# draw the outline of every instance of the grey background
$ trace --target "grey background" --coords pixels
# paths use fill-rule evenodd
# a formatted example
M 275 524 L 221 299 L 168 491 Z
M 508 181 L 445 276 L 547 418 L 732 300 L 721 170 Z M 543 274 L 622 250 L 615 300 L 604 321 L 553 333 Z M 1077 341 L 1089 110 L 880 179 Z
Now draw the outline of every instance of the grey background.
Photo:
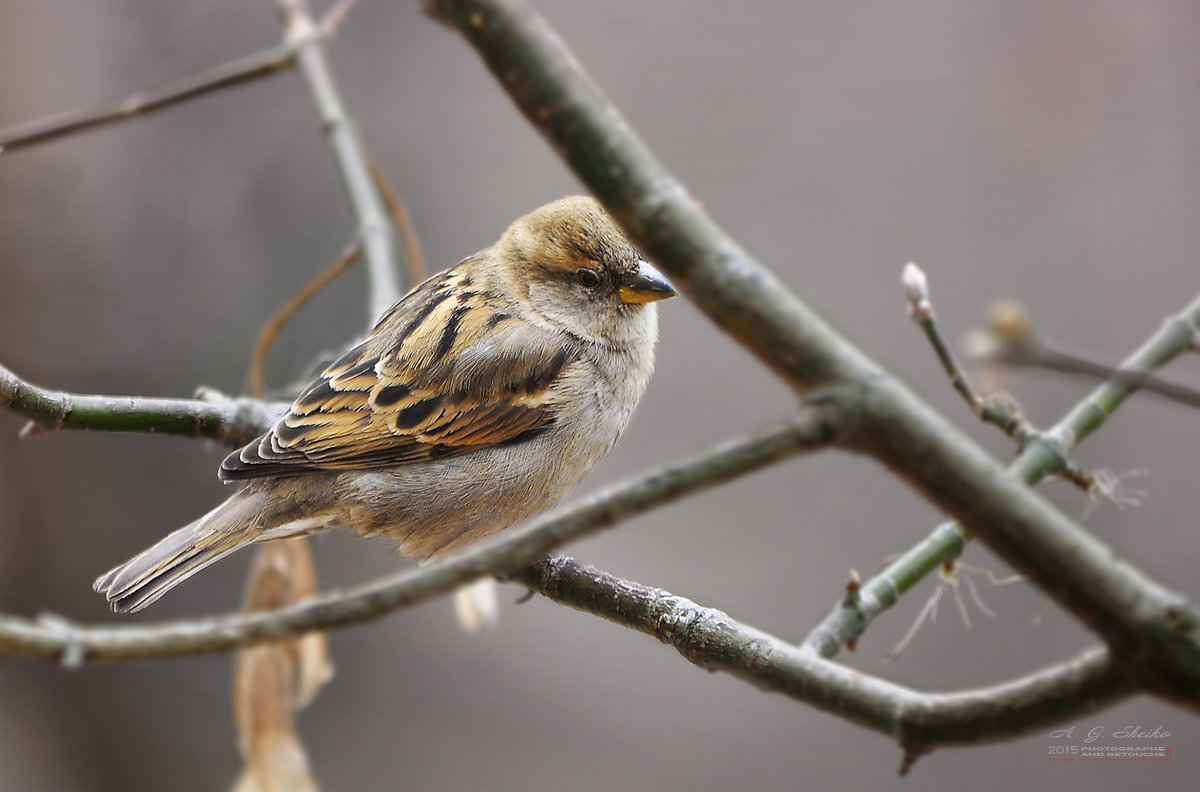
M 905 312 L 897 275 L 909 259 L 927 268 L 945 327 L 957 339 L 997 297 L 1017 297 L 1054 339 L 1111 359 L 1124 355 L 1191 297 L 1200 281 L 1200 9 L 1191 2 L 668 2 L 541 2 L 544 12 L 650 145 L 717 218 L 804 300 L 1004 459 L 1012 449 L 958 404 Z M 584 789 L 1178 789 L 1193 786 L 1200 766 L 1200 725 L 1194 717 L 1143 697 L 1079 722 L 1081 728 L 1160 727 L 1173 732 L 1171 763 L 1049 763 L 1047 734 L 991 748 L 938 751 L 897 782 L 898 750 L 884 738 L 724 676 L 701 673 L 655 641 L 541 600 L 514 607 L 519 589 L 504 586 L 501 628 L 483 636 L 461 634 L 444 599 L 332 636 L 338 676 L 301 720 L 317 774 L 328 790 Z M 199 384 L 237 391 L 258 325 L 350 238 L 350 219 L 302 81 L 290 74 L 135 122 L 0 158 L 0 361 L 37 383 L 77 391 L 186 396 Z M 672 506 L 572 547 L 570 553 L 617 574 L 688 596 L 783 637 L 798 639 L 829 609 L 850 566 L 866 572 L 923 536 L 939 514 L 867 460 L 822 453 Z M 415 3 L 362 0 L 332 50 L 337 73 L 371 148 L 407 199 L 431 262 L 439 269 L 490 243 L 513 217 L 580 186 L 504 99 L 465 43 L 419 14 Z M 46 610 L 85 622 L 145 622 L 234 609 L 249 554 L 209 569 L 143 616 L 118 620 L 88 588 L 95 575 L 217 503 L 219 447 L 191 440 L 61 433 L 18 442 L 19 417 L 0 413 L 0 611 L 30 615 Z M 227 789 L 239 767 L 229 713 L 231 659 L 224 657 L 65 670 L 0 656 L 0 788 L 18 790 Z M 0 126 L 107 98 L 261 49 L 279 38 L 270 3 L 227 0 L 9 0 L 0 5 Z M 627 436 L 582 489 L 588 491 L 773 420 L 793 404 L 791 394 L 681 299 L 664 305 L 658 372 Z M 980 587 L 997 620 L 972 608 L 975 629 L 966 631 L 950 602 L 898 661 L 882 662 L 935 586 L 929 582 L 873 628 L 846 663 L 925 690 L 949 690 L 1001 681 L 1071 655 L 1096 640 L 1028 585 Z M 1196 599 L 1199 422 L 1194 411 L 1140 397 L 1078 453 L 1085 466 L 1149 470 L 1141 508 L 1098 510 L 1087 526 L 1122 555 Z M 324 293 L 282 333 L 268 375 L 281 386 L 366 325 L 362 276 L 353 272 Z M 366 580 L 405 565 L 380 544 L 332 534 L 315 542 L 321 578 L 329 586 Z M 1053 422 L 1088 386 L 1058 376 L 1025 372 L 1006 379 L 1037 423 Z M 1084 509 L 1082 496 L 1055 482 L 1043 489 L 1074 516 Z M 978 546 L 966 560 L 1003 574 L 1004 566 Z M 1172 369 L 1172 377 L 1200 383 L 1195 359 Z

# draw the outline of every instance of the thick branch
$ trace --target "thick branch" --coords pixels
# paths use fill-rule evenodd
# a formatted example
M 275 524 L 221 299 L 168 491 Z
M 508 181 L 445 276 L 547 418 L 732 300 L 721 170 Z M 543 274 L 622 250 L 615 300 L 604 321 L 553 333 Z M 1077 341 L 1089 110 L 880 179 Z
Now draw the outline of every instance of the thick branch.
M 221 402 L 124 396 L 85 395 L 44 389 L 23 380 L 7 368 L 0 366 L 0 406 L 27 417 L 36 425 L 49 429 L 70 429 L 113 432 L 155 433 L 168 435 L 212 438 L 229 447 L 241 447 L 263 432 L 276 416 L 271 405 L 254 400 L 228 400 Z
M 921 693 L 838 665 L 730 618 L 724 613 L 658 589 L 644 587 L 565 558 L 544 558 L 518 571 L 516 579 L 549 598 L 658 638 L 700 668 L 726 672 L 772 692 L 779 692 L 898 739 L 907 749 L 987 743 L 1017 737 L 1061 720 L 1097 710 L 1131 694 L 1135 688 L 1103 649 L 1091 650 L 1074 659 L 1000 685 L 955 693 L 939 694 Z
M 1182 597 L 1161 587 L 1129 564 L 1113 560 L 1113 552 L 1062 515 L 1019 480 L 1009 477 L 989 455 L 828 327 L 704 214 L 700 206 L 652 155 L 544 21 L 520 0 L 426 0 L 426 6 L 457 29 L 473 46 L 513 100 L 636 241 L 641 244 L 706 314 L 799 391 L 824 383 L 855 383 L 863 387 L 864 432 L 855 438 L 860 445 L 934 503 L 962 522 L 1012 565 L 1106 639 L 1124 661 L 1140 666 L 1147 685 L 1177 702 L 1200 710 L 1200 613 Z
M 840 417 L 837 403 L 830 398 L 752 435 L 727 444 L 692 459 L 664 467 L 637 480 L 603 491 L 561 514 L 546 516 L 428 564 L 342 593 L 332 592 L 282 610 L 141 627 L 86 627 L 67 625 L 57 620 L 42 623 L 0 615 L 0 652 L 69 662 L 134 660 L 211 653 L 292 637 L 311 630 L 347 626 L 375 619 L 393 610 L 419 602 L 489 574 L 507 574 L 552 549 L 683 496 L 742 476 L 794 455 L 831 443 Z
M 526 3 L 515 0 L 423 0 L 427 10 L 461 32 L 524 115 L 620 223 L 712 320 L 798 390 L 870 376 L 878 368 L 828 327 L 706 215 L 700 205 L 658 161 L 587 74 L 554 31 Z

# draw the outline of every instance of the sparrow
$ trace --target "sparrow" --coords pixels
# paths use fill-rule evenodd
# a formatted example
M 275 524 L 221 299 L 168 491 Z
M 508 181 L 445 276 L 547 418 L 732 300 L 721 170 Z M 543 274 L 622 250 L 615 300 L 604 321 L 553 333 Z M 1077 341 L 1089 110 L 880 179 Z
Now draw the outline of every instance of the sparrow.
M 392 540 L 401 554 L 425 559 L 463 547 L 555 506 L 613 447 L 645 390 L 653 369 L 658 301 L 676 294 L 670 283 L 644 259 L 594 199 L 575 195 L 552 202 L 516 220 L 494 245 L 429 278 L 388 309 L 367 337 L 327 367 L 265 434 L 224 459 L 217 475 L 239 489 L 213 510 L 98 578 L 92 587 L 118 612 L 137 612 L 195 573 L 246 545 L 339 527 Z

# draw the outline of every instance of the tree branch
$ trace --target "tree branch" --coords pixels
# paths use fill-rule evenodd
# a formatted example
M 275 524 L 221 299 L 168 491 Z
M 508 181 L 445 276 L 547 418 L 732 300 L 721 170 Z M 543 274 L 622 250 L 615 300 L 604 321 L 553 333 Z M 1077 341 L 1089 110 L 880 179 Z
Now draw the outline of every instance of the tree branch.
M 1193 408 L 1200 407 L 1200 391 L 1158 377 L 1150 373 L 1113 366 L 1057 348 L 1043 338 L 1035 325 L 1020 305 L 1012 301 L 999 301 L 989 312 L 989 327 L 971 332 L 968 343 L 975 357 L 1001 365 L 1036 368 L 1103 381 L 1110 381 L 1133 385 L 1135 390 L 1151 393 Z M 1193 331 L 1191 351 L 1197 351 L 1200 332 Z
M 910 317 L 922 329 L 952 386 L 981 421 L 992 424 L 1022 445 L 1033 437 L 1036 433 L 1014 401 L 1008 405 L 979 394 L 959 364 L 941 329 L 932 302 L 925 273 L 915 263 L 909 262 L 903 270 L 902 279 L 907 297 Z
M 0 130 L 0 151 L 6 153 L 103 126 L 129 120 L 227 88 L 273 76 L 293 67 L 293 53 L 289 47 L 281 45 L 115 100 L 61 113 Z
M 294 64 L 294 50 L 284 44 L 128 95 L 122 98 L 56 114 L 0 130 L 0 152 L 5 153 L 118 122 L 126 121 L 231 87 L 273 76 L 292 68 Z M 341 24 L 351 3 L 343 0 L 328 10 L 318 26 L 322 37 L 331 38 Z
M 772 692 L 778 692 L 897 739 L 908 750 L 927 750 L 933 746 L 970 745 L 1015 738 L 1064 719 L 1100 709 L 1133 693 L 1137 687 L 1122 674 L 1105 649 L 1092 649 L 1073 659 L 999 685 L 954 693 L 934 694 L 918 692 L 833 663 L 730 618 L 726 614 L 661 590 L 624 580 L 566 558 L 542 558 L 516 572 L 515 579 L 551 599 L 652 636 L 673 647 L 690 662 L 706 670 L 720 670 Z
M 514 0 L 425 0 L 425 7 L 465 36 L 514 102 L 630 234 L 710 318 L 800 392 L 821 384 L 852 383 L 861 389 L 862 431 L 853 437 L 856 449 L 868 452 L 939 507 L 970 528 L 1010 564 L 1102 636 L 1124 662 L 1138 667 L 1148 686 L 1173 701 L 1200 710 L 1200 612 L 1184 598 L 1151 580 L 1047 503 L 1021 481 L 1007 474 L 990 456 L 830 328 L 705 215 L 697 201 L 660 164 L 578 64 L 557 35 L 527 4 Z
M 375 619 L 398 608 L 414 604 L 489 574 L 507 574 L 552 549 L 694 492 L 731 480 L 797 454 L 825 446 L 835 438 L 842 415 L 835 393 L 828 398 L 805 407 L 794 416 L 696 457 L 658 469 L 641 478 L 598 493 L 562 513 L 548 515 L 430 563 L 347 591 L 326 593 L 300 604 L 274 611 L 136 627 L 87 627 L 70 625 L 58 620 L 36 622 L 0 614 L 0 652 L 80 664 L 86 661 L 115 661 L 168 657 L 217 652 L 291 637 L 313 630 L 347 626 Z
M 277 406 L 251 399 L 211 401 L 121 396 L 85 395 L 44 389 L 25 381 L 0 364 L 0 406 L 31 419 L 23 434 L 31 434 L 31 425 L 53 430 L 70 429 L 90 431 L 153 433 L 175 436 L 212 438 L 229 447 L 240 447 L 262 433 L 278 415 Z

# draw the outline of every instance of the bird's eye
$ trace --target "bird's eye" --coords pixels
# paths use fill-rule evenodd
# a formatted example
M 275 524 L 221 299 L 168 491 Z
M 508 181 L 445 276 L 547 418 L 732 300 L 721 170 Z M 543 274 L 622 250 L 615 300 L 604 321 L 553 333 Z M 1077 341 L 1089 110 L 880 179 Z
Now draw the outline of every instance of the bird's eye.
M 596 271 L 588 268 L 580 268 L 576 273 L 579 283 L 586 288 L 593 288 L 598 285 L 600 281 L 600 277 Z

